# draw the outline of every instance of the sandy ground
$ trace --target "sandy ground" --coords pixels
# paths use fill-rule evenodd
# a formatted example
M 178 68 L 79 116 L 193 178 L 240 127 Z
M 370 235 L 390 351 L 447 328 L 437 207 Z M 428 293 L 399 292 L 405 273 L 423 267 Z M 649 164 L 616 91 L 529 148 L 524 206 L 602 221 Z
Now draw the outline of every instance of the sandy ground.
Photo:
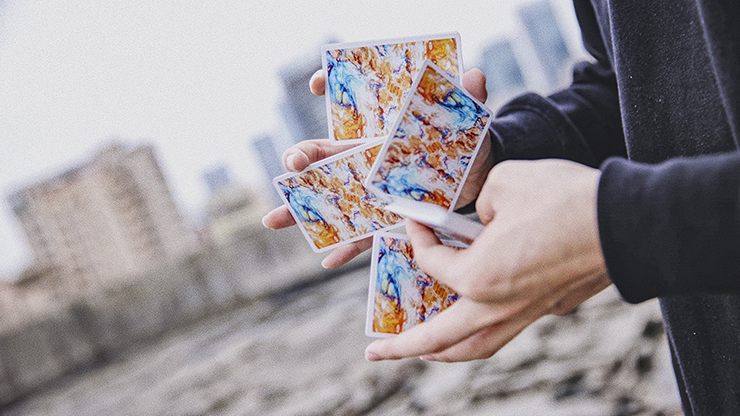
M 155 342 L 135 348 L 106 365 L 73 375 L 6 409 L 0 409 L 0 414 L 16 416 L 45 415 L 362 415 L 615 415 L 677 415 L 681 413 L 657 303 L 649 302 L 635 306 L 623 303 L 611 288 L 564 317 L 544 317 L 491 359 L 459 364 L 430 363 L 415 359 L 370 364 L 363 359 L 363 350 L 370 340 L 363 335 L 369 270 L 362 268 L 309 288 L 252 303 L 241 308 L 209 318 L 173 332 Z

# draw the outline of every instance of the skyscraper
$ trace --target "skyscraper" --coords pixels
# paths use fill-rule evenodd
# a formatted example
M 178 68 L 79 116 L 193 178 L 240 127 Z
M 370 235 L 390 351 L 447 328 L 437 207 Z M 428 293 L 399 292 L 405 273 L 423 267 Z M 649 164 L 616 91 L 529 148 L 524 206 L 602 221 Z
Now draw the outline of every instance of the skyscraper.
M 256 192 L 252 189 L 236 180 L 231 179 L 228 168 L 224 166 L 218 166 L 205 172 L 203 177 L 209 188 L 210 193 L 206 208 L 207 229 L 212 242 L 219 244 L 228 243 L 232 238 L 243 230 L 258 224 L 261 228 L 260 220 L 265 213 L 265 204 L 269 199 L 260 192 Z
M 207 170 L 202 174 L 204 181 L 205 181 L 210 193 L 215 193 L 229 185 L 231 181 L 228 169 L 226 166 L 220 165 L 213 168 Z
M 570 55 L 565 40 L 561 31 L 554 11 L 549 2 L 544 0 L 523 5 L 519 10 L 519 14 L 544 70 L 551 84 L 558 84 L 564 76 L 569 75 Z
M 526 88 L 526 84 L 518 62 L 511 44 L 509 41 L 504 40 L 492 44 L 483 50 L 481 57 L 481 63 L 480 68 L 486 75 L 486 86 L 490 98 L 495 101 L 500 101 L 508 98 L 512 95 L 522 91 Z
M 74 275 L 86 285 L 104 284 L 108 281 L 132 274 L 144 272 L 165 261 L 179 258 L 196 250 L 194 234 L 185 224 L 177 210 L 151 146 L 130 147 L 115 143 L 100 151 L 89 161 L 53 177 L 15 192 L 8 199 L 27 236 L 36 263 L 57 269 L 64 275 Z
M 323 138 L 327 137 L 328 133 L 325 98 L 313 95 L 309 89 L 309 80 L 314 73 L 321 68 L 321 62 L 318 53 L 314 53 L 312 58 L 302 58 L 280 69 L 279 76 L 283 84 L 285 95 L 280 105 L 281 115 L 286 124 L 292 143 L 296 143 L 305 140 Z
M 281 157 L 278 153 L 272 136 L 268 135 L 263 135 L 252 140 L 251 144 L 254 151 L 257 155 L 269 182 L 274 178 L 286 172 L 282 164 Z M 276 206 L 282 203 L 271 183 L 266 185 L 269 190 L 269 204 Z

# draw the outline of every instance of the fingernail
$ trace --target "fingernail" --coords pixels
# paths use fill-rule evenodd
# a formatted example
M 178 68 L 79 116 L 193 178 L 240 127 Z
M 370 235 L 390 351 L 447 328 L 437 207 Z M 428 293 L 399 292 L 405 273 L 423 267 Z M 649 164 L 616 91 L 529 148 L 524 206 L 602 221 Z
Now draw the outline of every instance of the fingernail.
M 286 161 L 286 167 L 291 170 L 295 170 L 294 160 L 296 156 L 295 154 L 290 154 L 292 155 L 287 156 Z
M 373 362 L 374 361 L 380 361 L 381 359 L 381 357 L 377 354 L 373 352 L 367 351 L 366 350 L 365 355 L 366 360 Z
M 328 269 L 329 269 L 328 265 L 327 264 L 326 265 L 327 261 L 325 258 L 323 261 L 322 259 L 321 265 L 323 268 Z
M 418 358 L 425 361 L 435 362 L 438 360 L 432 355 L 425 355 Z

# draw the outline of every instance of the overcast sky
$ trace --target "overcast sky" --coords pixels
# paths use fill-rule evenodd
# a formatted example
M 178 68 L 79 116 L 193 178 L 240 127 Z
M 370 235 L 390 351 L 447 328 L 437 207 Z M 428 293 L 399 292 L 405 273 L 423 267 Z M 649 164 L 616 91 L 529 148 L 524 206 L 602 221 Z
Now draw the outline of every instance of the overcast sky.
M 253 136 L 278 130 L 277 103 L 282 94 L 275 70 L 304 56 L 319 55 L 321 45 L 330 38 L 346 41 L 364 41 L 456 31 L 461 34 L 464 66 L 472 66 L 484 45 L 506 36 L 517 36 L 522 30 L 515 14 L 516 6 L 530 0 L 467 1 L 277 1 L 162 1 L 140 0 L 110 1 L 28 1 L 0 0 L 0 225 L 0 277 L 16 274 L 30 259 L 25 239 L 7 204 L 7 193 L 79 163 L 112 137 L 119 137 L 130 143 L 154 143 L 179 207 L 189 219 L 196 217 L 208 195 L 200 177 L 206 168 L 225 163 L 238 180 L 248 182 L 260 179 L 247 144 Z M 552 0 L 566 29 L 575 25 L 569 0 Z M 577 32 L 569 32 L 569 41 L 577 43 Z

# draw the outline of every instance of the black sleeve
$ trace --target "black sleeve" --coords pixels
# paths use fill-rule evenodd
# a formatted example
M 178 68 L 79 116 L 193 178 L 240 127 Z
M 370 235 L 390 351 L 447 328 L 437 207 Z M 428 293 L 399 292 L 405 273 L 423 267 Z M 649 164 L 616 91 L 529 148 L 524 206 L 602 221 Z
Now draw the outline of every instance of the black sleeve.
M 594 62 L 586 62 L 576 65 L 572 83 L 569 88 L 546 97 L 533 94 L 526 94 L 516 98 L 501 108 L 491 126 L 495 162 L 509 159 L 564 158 L 596 167 L 609 156 L 625 156 L 626 152 L 622 130 L 616 78 L 611 66 L 604 41 L 592 7 L 588 0 L 574 2 L 586 50 L 594 57 Z
M 589 1 L 574 0 L 585 45 L 596 61 L 577 65 L 571 87 L 547 97 L 529 94 L 518 97 L 501 109 L 491 127 L 495 161 L 514 159 L 562 158 L 602 168 L 598 199 L 599 234 L 610 277 L 626 300 L 636 303 L 657 296 L 691 293 L 740 292 L 740 153 L 733 151 L 706 156 L 674 158 L 666 162 L 650 165 L 627 161 L 616 80 L 601 30 Z M 725 40 L 740 27 L 718 17 L 727 16 L 708 4 L 736 5 L 740 3 L 702 1 L 705 24 L 710 20 L 708 13 L 731 26 L 708 25 L 707 35 L 728 116 L 735 131 L 740 128 L 738 99 L 740 88 L 733 77 L 739 70 L 740 55 L 727 53 Z
M 677 158 L 658 164 L 645 165 L 618 159 L 610 159 L 603 165 L 598 198 L 598 212 L 601 243 L 610 276 L 626 301 L 637 302 L 656 297 L 680 294 L 740 293 L 740 154 L 737 150 L 740 121 L 740 57 L 736 50 L 740 36 L 740 3 L 735 0 L 698 0 L 698 9 L 721 100 L 730 128 L 723 140 L 730 150 L 705 156 Z
M 611 279 L 628 302 L 639 302 L 655 297 L 675 294 L 740 292 L 740 152 L 728 153 L 690 158 L 676 158 L 658 165 L 645 165 L 614 158 L 604 164 L 598 195 L 598 213 L 601 242 Z

